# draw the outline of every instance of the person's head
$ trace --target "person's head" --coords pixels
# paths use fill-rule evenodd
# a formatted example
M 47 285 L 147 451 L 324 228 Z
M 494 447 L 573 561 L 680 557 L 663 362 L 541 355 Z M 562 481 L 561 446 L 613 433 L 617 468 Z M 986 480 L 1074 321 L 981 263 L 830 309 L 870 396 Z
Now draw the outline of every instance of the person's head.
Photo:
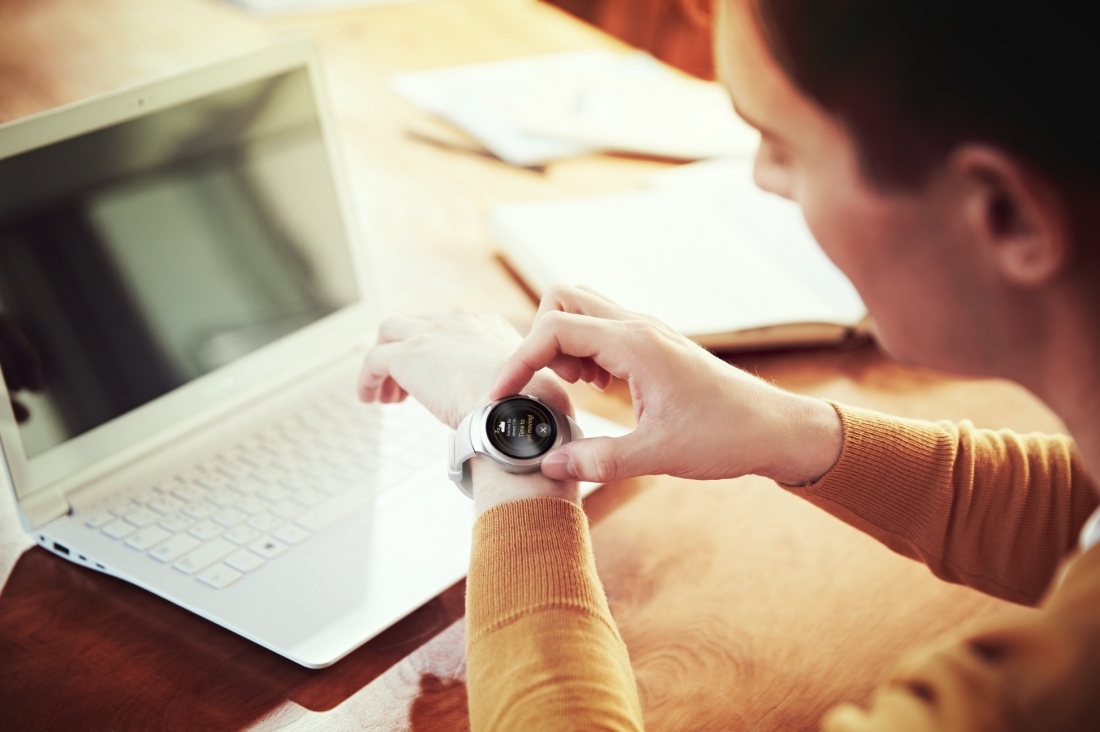
M 1093 292 L 1100 259 L 1100 234 L 1092 234 L 1100 188 L 1100 143 L 1089 110 L 1092 85 L 1074 82 L 1093 67 L 1095 25 L 1071 2 L 1036 5 L 977 3 L 964 0 L 719 0 L 716 27 L 717 71 L 742 116 L 763 133 L 754 173 L 760 187 L 797 201 L 819 243 L 856 285 L 873 315 L 882 346 L 901 359 L 971 373 L 1027 377 L 1025 364 L 1010 357 L 1043 347 L 1051 321 L 1068 311 L 1100 326 L 1100 293 Z

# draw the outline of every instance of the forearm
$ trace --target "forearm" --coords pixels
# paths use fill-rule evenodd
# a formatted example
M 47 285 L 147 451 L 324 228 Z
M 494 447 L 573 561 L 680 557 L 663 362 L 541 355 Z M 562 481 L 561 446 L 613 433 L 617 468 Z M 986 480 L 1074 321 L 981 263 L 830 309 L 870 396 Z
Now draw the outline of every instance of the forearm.
M 615 626 L 595 570 L 586 518 L 578 505 L 576 484 L 561 484 L 538 475 L 510 476 L 481 461 L 475 461 L 475 494 L 479 515 L 474 531 L 470 572 L 467 582 L 467 655 L 469 704 L 472 730 L 642 729 L 641 711 L 627 652 Z
M 1061 558 L 1073 547 L 1078 529 L 1098 502 L 1069 438 L 977 430 L 967 423 L 958 425 L 905 420 L 856 409 L 837 406 L 844 423 L 844 446 L 836 465 L 818 481 L 805 486 L 788 486 L 792 491 L 869 534 L 896 551 L 926 563 L 936 575 L 1006 599 L 1028 604 L 1038 601 Z
M 475 515 L 479 517 L 496 506 L 508 502 L 533 498 L 558 498 L 580 506 L 579 484 L 575 481 L 557 481 L 547 478 L 540 473 L 516 475 L 505 472 L 495 465 L 481 459 L 474 459 L 469 464 L 475 487 L 474 494 Z

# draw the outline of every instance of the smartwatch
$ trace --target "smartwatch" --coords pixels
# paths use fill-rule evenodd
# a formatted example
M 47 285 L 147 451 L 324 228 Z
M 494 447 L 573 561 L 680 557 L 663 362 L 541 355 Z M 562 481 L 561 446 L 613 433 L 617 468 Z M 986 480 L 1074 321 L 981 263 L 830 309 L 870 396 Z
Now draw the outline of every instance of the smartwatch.
M 538 473 L 543 458 L 547 453 L 563 444 L 583 438 L 583 434 L 573 419 L 534 397 L 527 395 L 513 395 L 480 407 L 467 415 L 449 437 L 448 454 L 448 476 L 468 497 L 473 498 L 473 488 L 468 462 L 475 457 L 486 458 L 496 463 L 504 470 L 511 473 Z

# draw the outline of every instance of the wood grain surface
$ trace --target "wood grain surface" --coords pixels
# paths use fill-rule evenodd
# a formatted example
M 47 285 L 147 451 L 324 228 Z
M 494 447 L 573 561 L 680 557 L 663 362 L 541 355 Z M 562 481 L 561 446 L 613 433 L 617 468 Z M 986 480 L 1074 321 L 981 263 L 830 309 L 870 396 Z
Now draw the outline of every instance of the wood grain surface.
M 461 136 L 395 98 L 387 80 L 396 71 L 619 44 L 553 8 L 527 0 L 449 0 L 256 19 L 220 3 L 202 0 L 5 0 L 0 3 L 0 122 L 108 90 L 225 57 L 287 35 L 307 34 L 321 47 L 358 219 L 377 264 L 382 299 L 390 313 L 415 313 L 456 306 L 497 311 L 524 328 L 535 308 L 496 258 L 484 215 L 493 203 L 617 190 L 635 184 L 660 165 L 654 162 L 593 156 L 554 164 L 543 175 L 420 144 L 407 131 Z M 1004 603 L 937 580 L 922 566 L 897 555 L 760 478 L 708 483 L 650 477 L 606 486 L 587 500 L 599 570 L 635 668 L 649 729 L 812 730 L 824 709 L 841 700 L 861 700 L 898 653 L 1004 607 Z M 143 591 L 31 547 L 6 496 L 0 513 L 0 730 L 465 729 L 463 583 L 453 586 L 332 668 L 308 671 Z M 891 363 L 871 347 L 738 357 L 733 362 L 791 389 L 907 416 L 974 420 L 980 426 L 1060 431 L 1059 422 L 1029 394 L 1002 382 L 960 380 Z M 606 395 L 575 388 L 576 403 L 630 423 L 631 411 L 625 387 L 618 383 Z

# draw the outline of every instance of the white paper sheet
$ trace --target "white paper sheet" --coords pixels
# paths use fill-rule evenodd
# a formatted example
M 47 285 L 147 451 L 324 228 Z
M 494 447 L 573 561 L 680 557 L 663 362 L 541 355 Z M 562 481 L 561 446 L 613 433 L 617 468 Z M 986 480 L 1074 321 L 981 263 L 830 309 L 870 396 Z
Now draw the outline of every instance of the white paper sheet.
M 618 151 L 688 159 L 752 152 L 759 136 L 736 117 L 724 91 L 715 84 L 690 79 L 642 53 L 617 54 L 602 50 L 558 54 L 401 74 L 392 78 L 393 89 L 407 100 L 446 119 L 479 140 L 490 152 L 515 165 L 538 165 L 559 158 L 599 151 Z
M 649 187 L 640 190 L 570 200 L 502 205 L 492 213 L 492 226 L 505 256 L 534 289 L 541 292 L 552 283 L 588 284 L 627 307 L 657 316 L 685 335 L 699 337 L 777 325 L 819 323 L 855 326 L 867 312 L 852 285 L 817 247 L 796 205 L 755 188 L 751 179 L 751 162 L 742 159 L 706 162 L 675 168 L 656 176 Z

